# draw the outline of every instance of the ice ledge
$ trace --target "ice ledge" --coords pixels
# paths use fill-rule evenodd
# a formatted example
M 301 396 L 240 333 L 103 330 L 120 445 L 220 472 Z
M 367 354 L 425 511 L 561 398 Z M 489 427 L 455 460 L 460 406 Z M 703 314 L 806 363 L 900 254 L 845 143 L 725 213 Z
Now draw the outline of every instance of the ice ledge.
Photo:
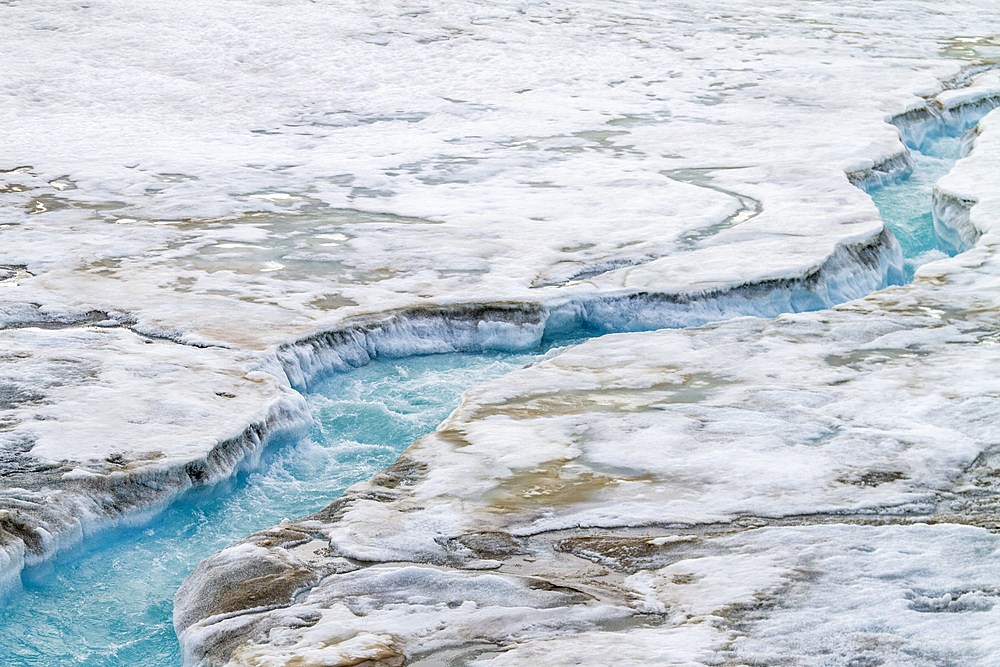
M 606 333 L 689 326 L 746 315 L 767 316 L 823 308 L 859 297 L 903 279 L 900 247 L 890 232 L 883 229 L 872 239 L 838 244 L 828 260 L 798 278 L 778 278 L 695 292 L 669 293 L 643 292 L 604 294 L 541 303 L 497 302 L 410 307 L 359 320 L 335 331 L 319 333 L 282 346 L 260 368 L 285 379 L 294 389 L 305 390 L 326 374 L 350 370 L 379 357 L 395 358 L 423 354 L 493 350 L 526 350 L 538 347 L 542 341 Z
M 938 181 L 934 193 L 934 220 L 936 233 L 956 251 L 966 250 L 978 244 L 992 245 L 1000 228 L 1000 193 L 995 186 L 996 174 L 1000 172 L 1000 113 L 993 111 L 984 117 L 977 126 L 976 132 L 967 137 L 967 155 L 959 161 L 949 174 Z
M 9 344 L 24 338 L 26 359 L 41 356 L 33 345 L 54 354 L 67 347 L 69 355 L 82 355 L 107 389 L 92 395 L 90 381 L 59 385 L 37 400 L 57 405 L 41 423 L 28 406 L 9 406 L 15 429 L 6 436 L 5 450 L 29 452 L 25 457 L 43 462 L 40 470 L 20 460 L 12 461 L 0 504 L 0 574 L 8 581 L 25 565 L 44 559 L 87 534 L 131 516 L 149 512 L 193 485 L 208 484 L 230 475 L 240 464 L 252 464 L 266 438 L 301 427 L 308 419 L 299 393 L 328 373 L 347 370 L 379 357 L 400 357 L 441 352 L 534 349 L 543 339 L 693 325 L 743 315 L 767 316 L 826 307 L 902 280 L 900 250 L 893 236 L 883 228 L 872 237 L 838 243 L 825 261 L 798 277 L 782 277 L 691 292 L 668 292 L 575 290 L 579 296 L 550 298 L 547 303 L 505 302 L 417 306 L 355 318 L 337 331 L 319 333 L 279 347 L 261 360 L 241 351 L 189 345 L 136 333 L 100 312 L 45 318 L 42 329 L 25 324 L 3 330 Z M 132 416 L 120 415 L 124 427 L 109 439 L 106 422 L 115 420 L 99 397 L 110 395 L 113 383 L 127 384 L 131 395 L 150 395 L 151 402 L 179 400 L 189 409 L 213 374 L 235 376 L 238 384 L 207 396 L 194 412 L 208 419 L 154 426 L 153 438 L 131 426 Z M 173 381 L 162 386 L 163 364 L 209 371 L 198 380 L 191 374 L 172 396 Z M 245 430 L 222 436 L 212 415 L 227 414 L 226 430 L 241 422 Z M 67 453 L 64 442 L 87 443 Z M 233 399 L 244 408 L 234 413 Z
M 1000 105 L 1000 75 L 993 65 L 967 68 L 954 81 L 949 82 L 946 90 L 934 96 L 928 96 L 923 103 L 904 113 L 890 117 L 886 121 L 898 127 L 903 143 L 912 148 L 920 148 L 930 139 L 941 134 L 949 128 L 972 125 L 976 120 Z
M 554 660 L 585 647 L 613 646 L 644 663 L 659 651 L 710 661 L 780 662 L 837 634 L 842 658 L 882 655 L 864 642 L 875 622 L 896 655 L 935 652 L 987 660 L 993 628 L 966 615 L 957 632 L 936 632 L 926 614 L 992 609 L 999 580 L 985 554 L 997 551 L 996 430 L 1000 331 L 993 315 L 1000 309 L 1000 261 L 993 238 L 1000 215 L 1000 194 L 996 182 L 1000 121 L 997 112 L 984 119 L 974 150 L 942 183 L 942 190 L 967 203 L 969 222 L 981 233 L 970 251 L 922 267 L 915 282 L 825 311 L 595 339 L 467 393 L 459 409 L 435 433 L 414 444 L 395 464 L 319 513 L 257 534 L 203 562 L 178 593 L 175 619 L 187 663 L 251 662 L 279 655 L 386 661 L 456 659 L 496 664 Z M 240 589 L 248 573 L 268 571 L 269 588 L 248 598 Z M 798 629 L 793 642 L 780 629 L 791 624 Z
M 848 169 L 846 173 L 851 184 L 866 191 L 892 184 L 908 176 L 914 168 L 914 160 L 908 149 L 874 164 L 856 169 Z
M 903 113 L 891 116 L 886 120 L 899 130 L 905 149 L 870 165 L 844 165 L 850 183 L 867 191 L 897 182 L 911 174 L 914 164 L 910 149 L 920 149 L 928 140 L 958 128 L 971 126 L 969 133 L 963 137 L 963 155 L 968 154 L 978 132 L 978 120 L 1000 105 L 1000 73 L 992 65 L 968 68 L 945 85 L 952 86 L 937 95 L 929 95 L 920 103 Z
M 8 584 L 25 565 L 39 562 L 85 536 L 154 511 L 192 486 L 210 484 L 231 475 L 239 464 L 252 464 L 267 439 L 302 430 L 311 420 L 301 396 L 265 374 L 246 374 L 247 355 L 227 350 L 190 347 L 142 337 L 123 328 L 26 328 L 4 331 L 5 361 L 0 379 L 3 428 L 0 437 L 0 575 Z M 130 393 L 127 401 L 121 400 L 122 386 Z

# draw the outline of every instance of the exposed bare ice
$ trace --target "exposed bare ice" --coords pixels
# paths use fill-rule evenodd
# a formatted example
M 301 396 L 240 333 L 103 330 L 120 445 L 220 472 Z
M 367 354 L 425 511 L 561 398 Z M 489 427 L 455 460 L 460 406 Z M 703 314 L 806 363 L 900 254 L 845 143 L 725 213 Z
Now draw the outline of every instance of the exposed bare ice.
M 995 113 L 967 137 L 968 155 L 935 191 L 936 232 L 961 255 L 925 266 L 903 287 L 900 249 L 862 188 L 898 179 L 912 167 L 908 146 L 998 105 L 997 45 L 983 19 L 997 3 L 871 3 L 585 2 L 564 5 L 451 0 L 435 5 L 203 2 L 194 21 L 175 2 L 36 2 L 0 6 L 0 40 L 35 46 L 2 54 L 5 142 L 0 161 L 0 581 L 103 526 L 158 508 L 186 488 L 219 480 L 253 460 L 274 434 L 302 429 L 309 419 L 300 393 L 322 376 L 378 357 L 489 349 L 530 349 L 547 336 L 696 327 L 598 338 L 467 393 L 456 413 L 390 467 L 318 514 L 255 535 L 203 563 L 177 596 L 176 621 L 188 663 L 266 664 L 293 656 L 326 664 L 430 664 L 439 659 L 521 664 L 586 662 L 611 650 L 625 663 L 809 662 L 891 659 L 930 664 L 958 654 L 975 663 L 995 650 L 994 463 L 997 342 L 994 236 L 1000 208 L 995 181 L 1000 142 Z
M 377 664 L 438 664 L 446 658 L 463 664 L 592 663 L 612 653 L 629 664 L 775 663 L 822 664 L 893 660 L 917 664 L 988 664 L 997 649 L 994 625 L 1000 580 L 991 564 L 999 547 L 1000 507 L 996 478 L 997 397 L 1000 387 L 999 259 L 993 250 L 1000 219 L 1000 200 L 990 179 L 1000 165 L 1000 115 L 983 120 L 974 151 L 940 184 L 941 192 L 977 203 L 969 216 L 981 236 L 965 254 L 923 266 L 914 282 L 827 310 L 762 319 L 742 318 L 696 328 L 604 336 L 552 354 L 546 360 L 466 392 L 460 407 L 433 433 L 414 444 L 392 466 L 312 516 L 261 532 L 203 562 L 176 596 L 175 619 L 188 662 L 252 664 L 281 656 L 337 664 L 368 658 Z

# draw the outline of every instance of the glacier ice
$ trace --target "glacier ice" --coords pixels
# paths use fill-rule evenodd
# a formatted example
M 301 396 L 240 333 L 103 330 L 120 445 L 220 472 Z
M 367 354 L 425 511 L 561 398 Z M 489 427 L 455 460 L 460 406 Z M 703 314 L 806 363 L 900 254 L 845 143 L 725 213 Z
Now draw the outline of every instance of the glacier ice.
M 413 444 L 394 464 L 311 516 L 265 530 L 203 562 L 178 591 L 175 621 L 187 663 L 244 662 L 290 655 L 345 661 L 372 654 L 387 660 L 455 659 L 470 664 L 522 664 L 526 661 L 591 662 L 595 651 L 615 651 L 636 664 L 667 661 L 714 665 L 721 661 L 820 664 L 889 660 L 928 664 L 957 659 L 970 664 L 988 664 L 994 654 L 996 521 L 997 365 L 997 259 L 992 241 L 1000 215 L 995 178 L 1000 158 L 999 111 L 981 121 L 975 146 L 940 183 L 935 197 L 976 203 L 959 215 L 977 229 L 977 239 L 964 253 L 918 267 L 915 280 L 829 309 L 765 319 L 747 317 L 691 328 L 609 335 L 555 351 L 542 361 L 467 391 L 459 408 L 435 431 Z M 219 601 L 214 590 L 238 591 L 242 568 L 282 558 L 281 578 L 298 576 L 295 595 L 276 592 L 273 609 L 247 608 L 233 616 L 235 593 Z M 509 606 L 531 609 L 537 604 L 521 586 L 539 582 L 580 596 L 560 601 L 555 624 L 547 611 L 509 615 Z M 505 593 L 499 600 L 460 591 L 486 569 Z M 441 585 L 442 570 L 457 579 Z
M 93 529 L 158 506 L 184 488 L 222 478 L 254 458 L 270 433 L 301 428 L 307 417 L 298 392 L 326 374 L 379 357 L 444 351 L 529 348 L 547 337 L 703 324 L 740 315 L 768 316 L 827 307 L 902 281 L 901 253 L 862 187 L 892 181 L 913 167 L 907 148 L 995 106 L 1000 91 L 994 74 L 978 65 L 997 57 L 995 42 L 983 35 L 983 7 L 925 1 L 831 4 L 786 0 L 755 8 L 728 2 L 531 4 L 453 0 L 432 7 L 284 0 L 272 3 L 151 1 L 78 4 L 41 0 L 0 6 L 0 38 L 32 47 L 3 53 L 5 150 L 0 165 L 0 375 L 12 388 L 0 418 L 4 475 L 0 490 L 0 571 L 7 577 Z M 961 168 L 942 183 L 937 201 L 939 233 L 966 254 L 919 268 L 915 287 L 881 293 L 920 316 L 904 326 L 866 299 L 837 310 L 845 336 L 890 336 L 887 351 L 844 351 L 844 369 L 887 363 L 899 372 L 927 346 L 970 344 L 992 333 L 921 324 L 965 308 L 911 296 L 931 284 L 972 290 L 990 256 L 989 132 L 984 130 Z M 803 476 L 830 484 L 829 494 L 803 499 L 766 474 L 754 478 L 786 512 L 814 501 L 838 511 L 871 511 L 893 501 L 902 508 L 929 507 L 935 475 L 902 478 L 939 454 L 948 429 L 910 449 L 902 437 L 884 436 L 894 467 L 825 478 L 799 449 L 788 455 Z M 645 465 L 641 457 L 618 465 L 596 431 L 592 451 L 571 444 L 579 435 L 556 420 L 543 428 L 537 463 L 585 457 L 594 471 L 547 469 L 569 493 L 598 491 L 603 480 Z M 804 450 L 827 435 L 794 421 L 813 408 L 793 400 L 816 397 L 778 389 L 754 397 L 787 410 L 786 425 L 735 411 L 730 427 L 746 418 L 764 472 L 768 439 L 782 433 Z M 467 545 L 366 543 L 360 538 L 347 547 L 358 557 L 408 549 L 431 560 L 456 552 L 466 568 L 495 566 L 496 558 L 471 557 Z M 575 604 L 566 624 L 592 634 L 632 616 L 633 591 L 607 605 Z M 679 661 L 730 641 L 716 626 L 670 630 L 679 644 L 662 650 Z M 579 520 L 598 527 L 615 519 L 594 506 L 572 516 L 546 515 L 538 506 L 510 540 Z M 609 425 L 654 432 L 681 448 L 693 417 L 662 415 L 664 423 Z M 379 630 L 334 650 L 392 657 L 396 646 Z M 656 400 L 679 402 L 713 390 L 715 369 L 686 392 L 662 386 Z M 745 498 L 723 494 L 698 520 L 729 520 Z M 674 470 L 684 481 L 671 507 L 683 516 L 684 498 L 716 480 Z M 522 649 L 532 656 L 558 634 L 558 609 Z M 623 409 L 638 399 L 622 386 L 586 414 Z M 758 340 L 754 325 L 738 322 L 707 331 Z M 428 509 L 409 518 L 448 527 L 458 514 Z M 958 439 L 951 466 L 977 451 L 976 434 Z M 644 479 L 621 481 L 643 517 Z M 505 611 L 486 606 L 475 622 L 502 629 Z M 773 327 L 823 327 L 811 316 L 778 318 Z M 277 643 L 298 641 L 282 619 L 270 629 Z M 189 651 L 218 629 L 185 629 Z M 499 471 L 517 469 L 516 451 L 490 462 Z M 629 636 L 636 651 L 655 633 L 641 628 Z M 527 439 L 534 431 L 512 418 L 506 426 Z M 532 609 L 538 596 L 508 581 Z M 982 399 L 972 387 L 965 396 L 970 412 Z M 542 501 L 553 488 L 519 489 Z M 225 621 L 248 629 L 257 620 L 243 616 Z M 427 619 L 460 618 L 460 608 Z M 409 480 L 404 458 L 395 479 Z

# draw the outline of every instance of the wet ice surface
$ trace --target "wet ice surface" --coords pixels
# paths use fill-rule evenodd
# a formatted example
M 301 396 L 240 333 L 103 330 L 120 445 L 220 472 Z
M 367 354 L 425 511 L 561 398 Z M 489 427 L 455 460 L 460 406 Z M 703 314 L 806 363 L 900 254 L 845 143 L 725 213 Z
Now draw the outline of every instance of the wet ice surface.
M 0 491 L 0 573 L 13 573 L 93 529 L 161 503 L 193 484 L 210 484 L 259 451 L 261 433 L 300 427 L 302 400 L 280 382 L 299 368 L 281 367 L 274 347 L 320 331 L 348 329 L 372 349 L 349 351 L 357 364 L 377 353 L 533 346 L 552 320 L 587 320 L 599 330 L 628 330 L 823 307 L 868 293 L 900 277 L 895 244 L 887 242 L 872 202 L 848 181 L 899 159 L 903 148 L 887 116 L 929 105 L 957 115 L 1000 94 L 995 78 L 943 91 L 960 64 L 996 58 L 997 41 L 983 32 L 981 5 L 908 2 L 850 5 L 784 2 L 759 8 L 724 2 L 547 4 L 451 2 L 435 6 L 298 2 L 251 3 L 111 2 L 72 5 L 45 0 L 0 5 L 3 42 L 32 46 L 3 53 L 0 115 L 8 138 L 0 166 L 0 319 L 6 382 L 0 436 L 5 476 Z M 485 606 L 479 613 L 461 605 L 426 617 L 424 629 L 455 622 L 441 646 L 509 623 L 528 640 L 572 628 L 629 626 L 633 592 L 596 611 L 572 594 L 490 577 L 405 569 L 399 573 L 359 573 L 341 591 L 427 580 L 429 590 L 461 589 Z M 629 471 L 643 463 L 632 454 L 624 471 L 607 462 L 617 452 L 594 436 L 589 475 L 559 460 L 580 456 L 554 422 L 533 455 L 545 464 L 487 499 L 529 523 L 570 519 L 546 514 L 549 497 L 582 500 L 619 474 L 638 503 L 647 480 Z M 935 430 L 935 441 L 907 449 L 908 438 L 896 437 L 899 466 L 834 479 L 823 502 L 838 507 L 874 507 L 892 497 L 926 507 L 934 475 L 903 479 L 948 438 Z M 710 368 L 686 386 L 659 386 L 646 398 L 627 390 L 577 395 L 574 405 L 545 400 L 524 410 L 596 413 L 707 400 L 726 383 Z M 469 309 L 462 325 L 385 327 L 373 336 L 357 333 L 388 309 L 482 301 L 519 304 L 480 327 Z M 351 627 L 340 608 L 315 629 L 316 646 L 395 656 L 389 635 L 346 637 L 330 627 Z M 845 350 L 836 360 L 845 373 L 922 357 L 894 338 L 885 350 Z M 959 238 L 973 242 L 988 223 L 946 215 L 983 194 L 960 180 L 940 207 Z M 767 421 L 756 434 L 762 470 L 769 425 L 805 447 L 836 432 Z M 469 567 L 493 567 L 488 552 L 520 549 L 499 536 L 469 537 L 487 555 L 477 559 L 445 540 Z M 302 583 L 313 566 L 350 569 L 350 562 L 326 561 L 310 541 L 292 557 L 310 564 L 278 582 Z M 712 478 L 669 469 L 684 481 L 670 501 L 682 511 L 687 495 L 711 487 Z M 524 609 L 496 610 L 497 589 L 537 611 L 538 624 L 523 624 Z M 777 389 L 759 397 L 801 417 L 808 410 Z M 742 297 L 701 305 L 706 289 L 744 289 Z M 420 472 L 402 466 L 376 486 L 392 489 Z M 378 609 L 378 598 L 351 594 L 349 609 Z M 761 475 L 753 479 L 780 496 L 788 482 Z M 949 311 L 936 303 L 910 305 L 928 319 Z M 312 344 L 323 338 L 302 341 L 302 359 L 326 362 Z M 60 379 L 69 358 L 87 360 L 84 371 Z M 726 632 L 695 629 L 702 649 Z M 410 553 L 418 559 L 446 548 L 435 542 Z M 716 510 L 724 515 L 743 501 L 727 497 Z M 958 461 L 978 445 L 960 437 Z M 924 267 L 925 281 L 956 281 Z M 276 645 L 298 641 L 277 628 Z M 743 601 L 758 579 L 733 594 Z M 538 434 L 515 423 L 517 438 Z M 348 548 L 369 549 L 362 534 Z M 633 296 L 663 295 L 636 306 Z M 683 642 L 664 652 L 684 656 Z M 584 606 L 565 617 L 559 606 Z M 870 490 L 857 498 L 846 485 Z
M 140 520 L 138 526 L 113 529 L 91 537 L 82 546 L 22 573 L 22 587 L 5 595 L 0 613 L 0 663 L 11 666 L 47 663 L 90 665 L 177 665 L 179 656 L 171 619 L 173 593 L 196 563 L 244 536 L 288 518 L 298 517 L 324 507 L 347 486 L 392 463 L 404 447 L 436 426 L 451 411 L 463 389 L 513 370 L 533 359 L 534 355 L 441 355 L 411 359 L 402 364 L 381 361 L 323 382 L 306 399 L 316 422 L 305 439 L 277 444 L 257 467 L 215 487 L 192 491 L 150 520 Z
M 803 663 L 989 664 L 995 654 L 997 520 L 996 397 L 1000 391 L 995 247 L 1000 209 L 995 183 L 1000 114 L 985 119 L 971 154 L 939 183 L 935 201 L 978 202 L 938 224 L 974 228 L 979 241 L 965 253 L 920 266 L 915 281 L 833 309 L 768 319 L 745 318 L 691 329 L 615 335 L 594 339 L 467 392 L 459 408 L 434 432 L 411 446 L 394 466 L 345 492 L 344 500 L 314 516 L 264 531 L 202 563 L 181 588 L 174 614 L 189 660 L 228 658 L 238 664 L 290 654 L 317 661 L 453 659 L 486 664 L 589 661 L 610 651 L 634 663 Z M 239 587 L 247 568 L 266 568 L 303 589 L 289 607 L 226 618 L 225 611 L 241 607 Z M 256 592 L 276 602 L 289 599 L 278 584 Z M 538 596 L 540 586 L 564 596 Z
M 309 356 L 317 332 L 360 331 L 386 316 L 399 326 L 353 358 L 426 351 L 529 348 L 553 330 L 627 331 L 820 308 L 868 293 L 901 277 L 898 252 L 869 198 L 848 180 L 901 157 L 904 148 L 886 116 L 931 105 L 949 117 L 996 97 L 998 82 L 960 76 L 960 63 L 993 55 L 991 39 L 973 39 L 980 15 L 962 6 L 952 15 L 895 4 L 884 15 L 817 4 L 756 9 L 636 2 L 609 10 L 603 3 L 531 6 L 461 2 L 431 8 L 286 1 L 265 7 L 235 3 L 107 3 L 66 8 L 61 2 L 3 4 L 0 38 L 41 48 L 6 53 L 1 118 L 11 137 L 0 166 L 0 338 L 14 347 L 33 337 L 38 347 L 12 369 L 35 368 L 47 387 L 63 351 L 77 348 L 83 330 L 102 392 L 90 392 L 90 381 L 68 382 L 3 416 L 2 448 L 47 470 L 0 494 L 10 525 L 0 537 L 0 571 L 10 572 L 76 538 L 85 527 L 223 476 L 259 446 L 261 433 L 295 425 L 297 398 L 280 386 L 296 340 Z M 178 383 L 131 415 L 127 403 L 155 382 L 160 363 L 230 376 L 203 401 L 188 399 Z M 484 302 L 496 307 L 490 322 L 479 327 L 476 306 L 465 307 L 462 327 L 423 327 L 421 339 L 399 322 L 423 309 L 444 321 L 456 314 L 447 307 Z M 230 400 L 257 414 L 243 433 L 234 432 Z M 169 407 L 162 424 L 149 415 L 157 403 Z M 83 438 L 76 427 L 81 414 L 89 429 Z M 149 339 L 159 354 L 142 354 Z
M 266 6 L 205 2 L 193 13 L 183 2 L 112 2 L 66 10 L 57 1 L 5 6 L 0 38 L 11 43 L 29 42 L 51 55 L 42 61 L 26 50 L 7 53 L 6 70 L 18 73 L 0 117 L 12 138 L 5 152 L 1 263 L 26 265 L 35 276 L 10 287 L 7 300 L 42 304 L 52 312 L 98 309 L 127 312 L 146 330 L 173 332 L 183 338 L 259 348 L 337 324 L 349 315 L 424 302 L 511 299 L 548 302 L 628 289 L 683 293 L 770 278 L 801 276 L 831 254 L 837 242 L 871 239 L 880 229 L 876 211 L 841 175 L 891 157 L 903 148 L 883 118 L 920 102 L 913 92 L 934 91 L 957 67 L 936 57 L 964 18 L 913 12 L 904 2 L 880 19 L 908 25 L 899 35 L 875 29 L 866 10 L 792 5 L 755 11 L 718 4 L 532 5 L 454 1 L 439 7 L 289 2 Z M 877 286 L 885 266 L 872 268 Z

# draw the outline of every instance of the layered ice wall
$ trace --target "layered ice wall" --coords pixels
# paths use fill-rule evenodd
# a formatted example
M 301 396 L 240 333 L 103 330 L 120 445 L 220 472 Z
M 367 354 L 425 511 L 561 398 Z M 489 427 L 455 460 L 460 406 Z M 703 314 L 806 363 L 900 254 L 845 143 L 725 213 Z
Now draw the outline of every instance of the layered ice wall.
M 302 396 L 282 386 L 276 378 L 264 373 L 248 373 L 240 367 L 254 358 L 227 350 L 190 348 L 170 342 L 145 339 L 120 328 L 78 327 L 55 329 L 28 327 L 4 332 L 0 371 L 0 444 L 0 588 L 27 563 L 35 562 L 76 541 L 102 522 L 128 520 L 156 508 L 192 485 L 210 483 L 230 475 L 239 463 L 253 461 L 266 437 L 307 427 L 309 420 Z
M 998 647 L 997 494 L 1000 373 L 1000 258 L 995 251 L 1000 219 L 1000 111 L 982 121 L 969 155 L 939 184 L 935 199 L 970 202 L 968 210 L 939 220 L 940 225 L 973 227 L 977 240 L 965 253 L 918 268 L 915 281 L 827 310 L 768 318 L 741 318 L 702 327 L 605 336 L 551 354 L 546 360 L 466 392 L 461 405 L 436 431 L 415 443 L 394 464 L 318 513 L 254 535 L 202 563 L 177 594 L 174 619 L 190 664 L 266 664 L 272 660 L 341 664 L 606 664 L 609 655 L 626 664 L 993 664 Z
M 850 183 L 906 168 L 905 148 L 887 116 L 961 108 L 962 60 L 980 61 L 996 48 L 982 30 L 982 7 L 905 2 L 849 7 L 791 2 L 750 9 L 736 3 L 547 4 L 454 2 L 398 5 L 314 2 L 137 2 L 67 3 L 45 0 L 0 6 L 0 39 L 27 47 L 4 53 L 0 214 L 0 545 L 3 573 L 46 555 L 96 522 L 112 520 L 229 473 L 274 429 L 299 427 L 304 416 L 294 390 L 318 374 L 377 355 L 531 345 L 548 332 L 633 330 L 827 306 L 893 282 L 899 275 L 898 251 L 868 198 Z M 981 82 L 977 100 L 993 100 L 989 82 Z

